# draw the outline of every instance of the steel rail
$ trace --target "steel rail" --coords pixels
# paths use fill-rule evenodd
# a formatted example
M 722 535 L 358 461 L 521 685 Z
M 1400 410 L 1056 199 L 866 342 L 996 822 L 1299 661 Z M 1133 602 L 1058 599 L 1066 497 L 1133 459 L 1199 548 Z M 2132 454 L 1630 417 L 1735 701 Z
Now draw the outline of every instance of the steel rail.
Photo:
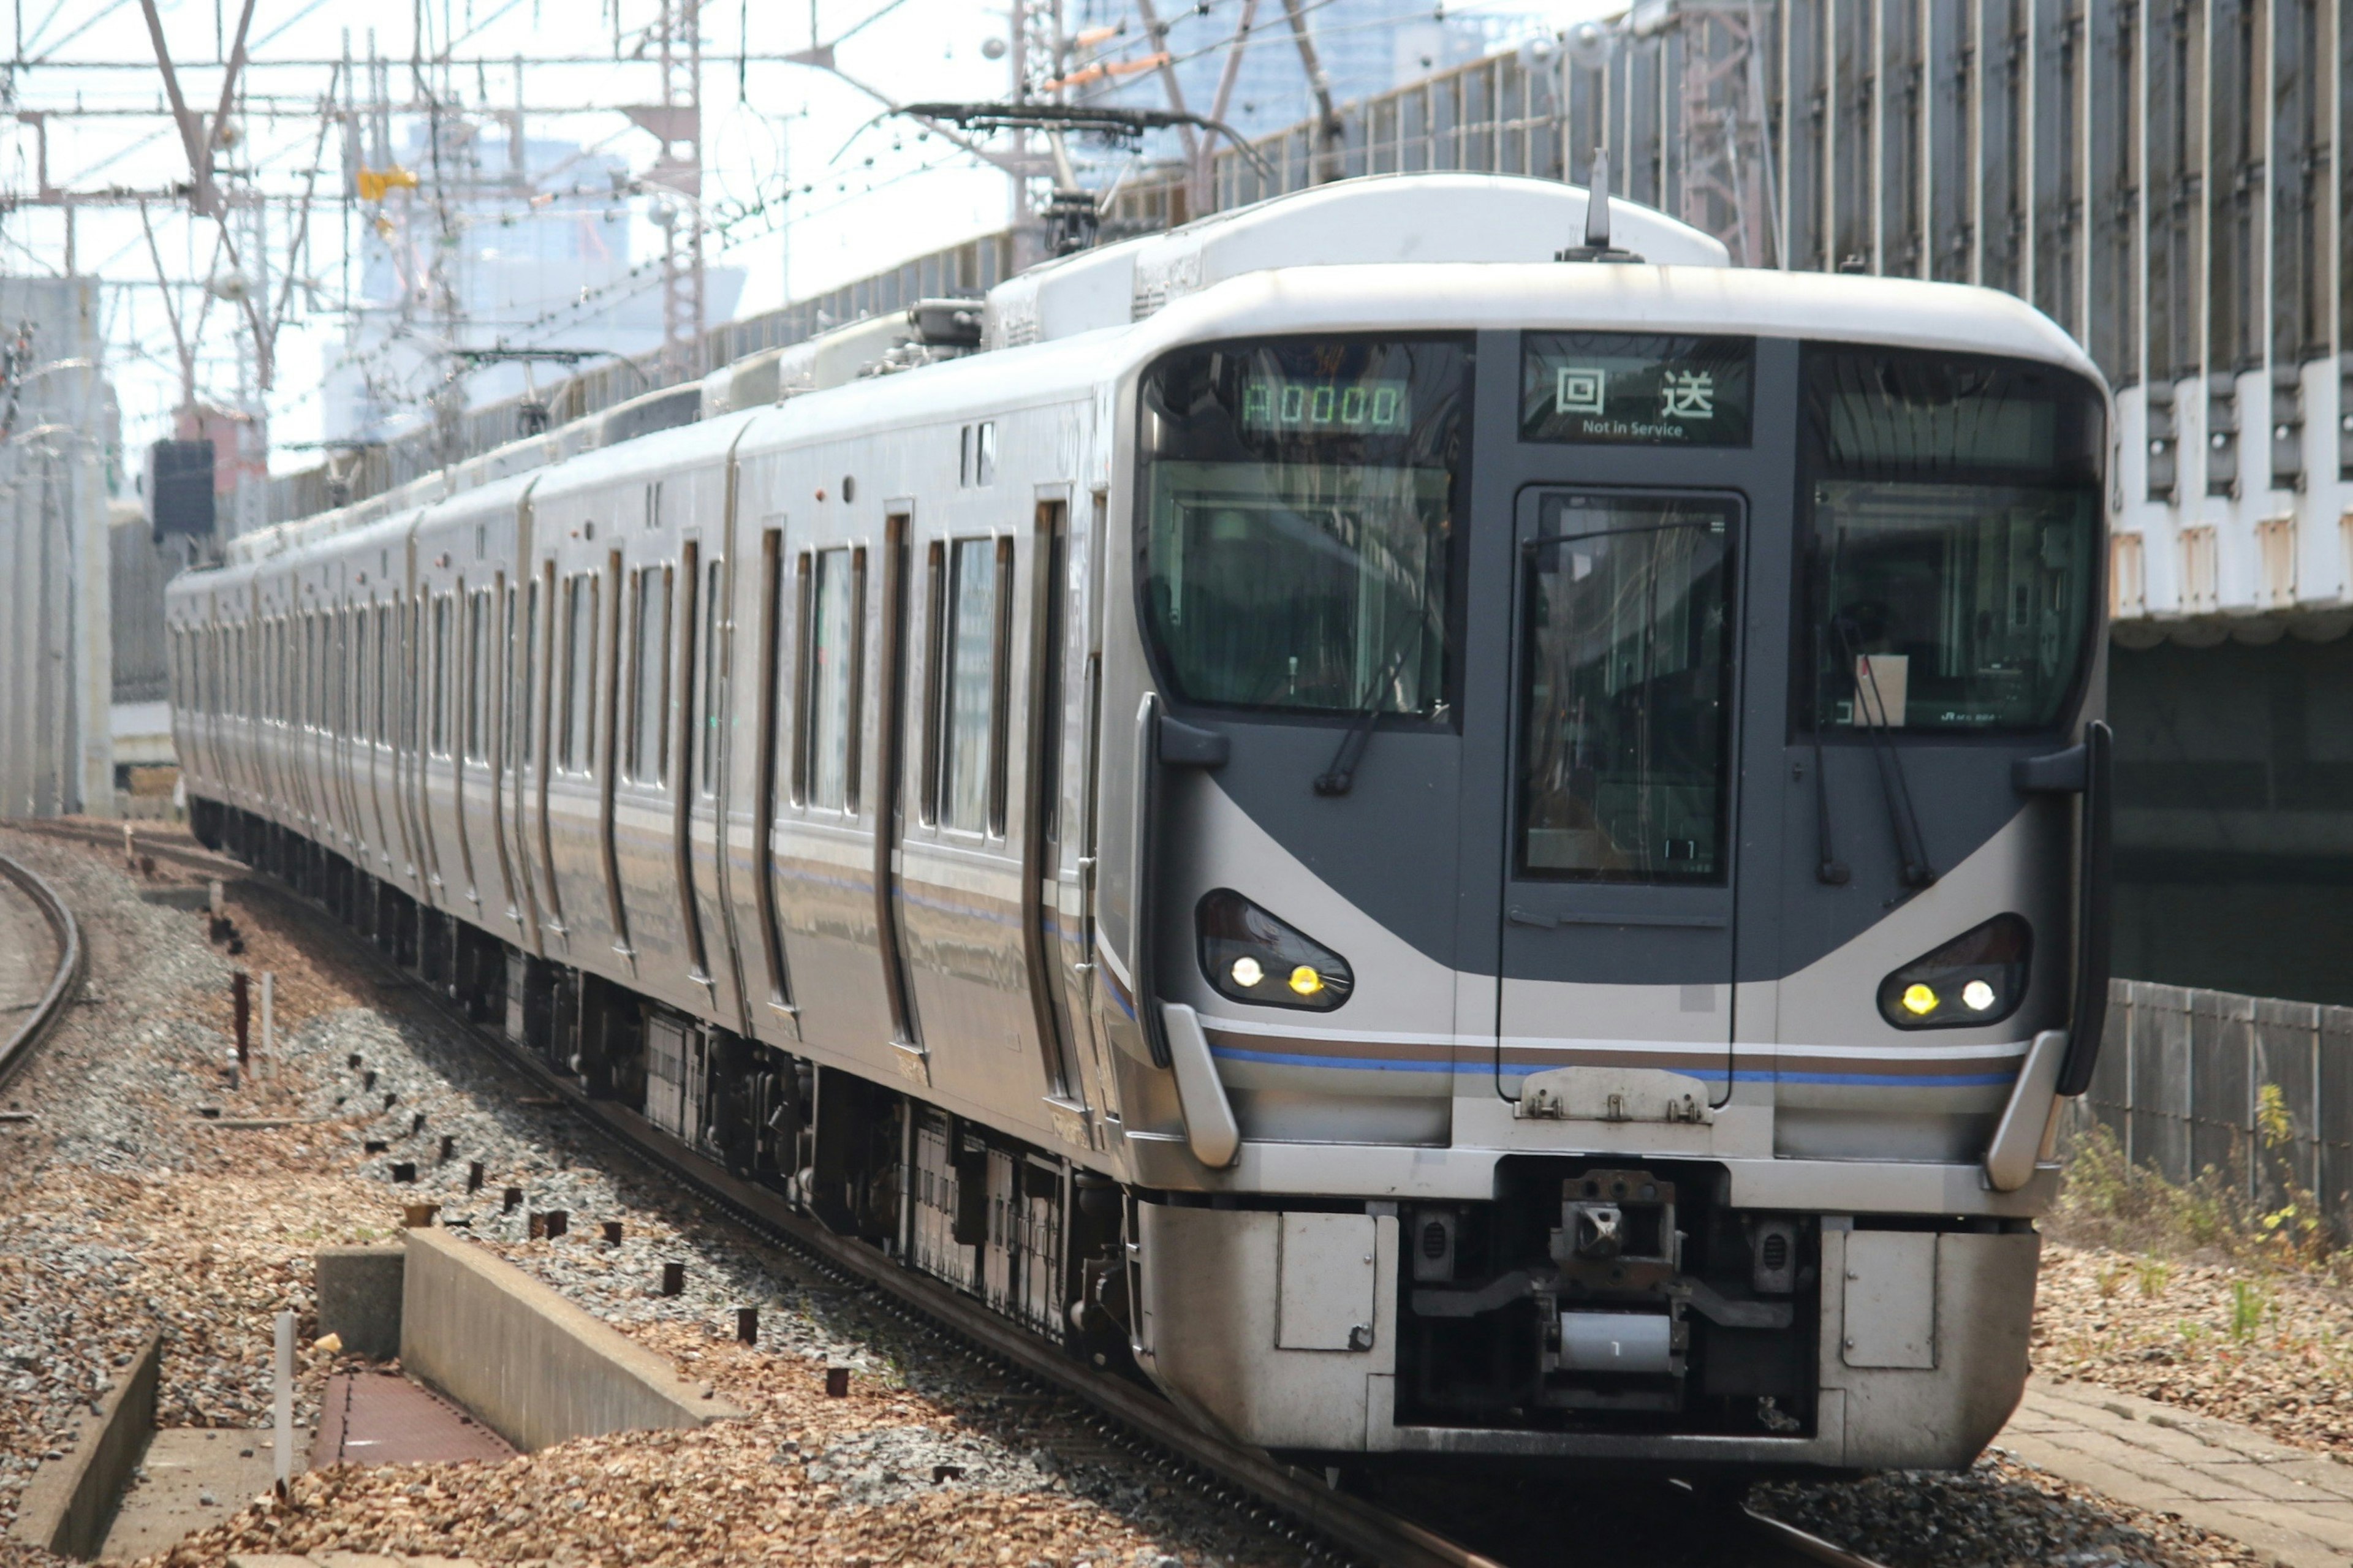
M 257 873 L 244 862 L 188 844 L 141 836 L 135 826 L 132 832 L 139 851 L 224 879 L 242 879 Z M 0 826 L 57 839 L 111 847 L 120 842 L 119 825 L 104 826 L 47 819 L 18 818 L 0 822 Z
M 507 1041 L 501 1032 L 479 1023 L 429 984 L 393 963 L 373 944 L 337 921 L 329 922 L 337 941 L 419 997 L 446 1023 L 464 1033 L 641 1163 L 695 1189 L 757 1232 L 786 1241 L 829 1270 L 877 1287 L 986 1354 L 1084 1400 L 1099 1412 L 1181 1461 L 1254 1497 L 1337 1545 L 1389 1568 L 1508 1568 L 1507 1564 L 1327 1484 L 1323 1478 L 1198 1427 L 1154 1393 L 1124 1378 L 1071 1361 L 1050 1345 L 930 1277 L 903 1267 L 871 1247 L 836 1234 L 796 1210 L 783 1195 L 736 1176 L 659 1131 L 642 1116 L 611 1100 L 596 1100 L 533 1054 Z M 325 907 L 257 871 L 249 886 L 314 915 Z
M 1389 1568 L 1509 1568 L 1505 1563 L 1367 1500 L 1331 1487 L 1324 1478 L 1198 1426 L 1157 1394 L 1130 1380 L 1075 1361 L 939 1280 L 907 1268 L 863 1243 L 839 1236 L 793 1207 L 785 1195 L 742 1178 L 681 1143 L 617 1101 L 597 1099 L 496 1028 L 477 1022 L 436 987 L 403 968 L 338 918 L 325 927 L 346 952 L 391 978 L 501 1063 L 522 1075 L 633 1158 L 694 1188 L 752 1229 L 791 1246 L 828 1271 L 877 1287 L 955 1338 L 1031 1378 L 1068 1392 L 1171 1458 L 1258 1500 L 1337 1546 Z M 1880 1568 L 1875 1563 L 1745 1506 L 1734 1511 L 1736 1522 L 1772 1547 L 1833 1568 Z M 143 841 L 142 850 L 247 879 L 249 887 L 307 915 L 333 912 L 266 872 L 198 850 Z M 108 830 L 77 824 L 43 823 L 37 832 L 108 847 Z
M 86 971 L 86 952 L 73 914 L 46 879 L 11 857 L 0 853 L 0 874 L 15 883 L 39 910 L 55 935 L 60 956 L 48 985 L 26 1019 L 0 1046 L 0 1087 L 11 1081 L 46 1039 L 80 988 Z
M 1505 1563 L 1361 1498 L 1334 1489 L 1321 1477 L 1203 1428 L 1155 1394 L 1123 1377 L 1078 1363 L 948 1286 L 831 1230 L 794 1208 L 784 1195 L 737 1176 L 614 1100 L 596 1099 L 527 1049 L 510 1043 L 501 1031 L 477 1022 L 434 986 L 398 966 L 373 944 L 336 921 L 336 936 L 417 995 L 445 1021 L 485 1047 L 495 1058 L 520 1071 L 634 1157 L 691 1185 L 755 1230 L 784 1239 L 830 1268 L 882 1289 L 972 1345 L 1043 1383 L 1060 1387 L 1182 1461 L 1256 1497 L 1334 1542 L 1388 1568 L 1510 1568 Z M 1734 1511 L 1734 1521 L 1774 1547 L 1831 1568 L 1881 1568 L 1874 1562 L 1744 1505 Z M 256 875 L 260 888 L 314 910 L 325 909 L 273 879 Z

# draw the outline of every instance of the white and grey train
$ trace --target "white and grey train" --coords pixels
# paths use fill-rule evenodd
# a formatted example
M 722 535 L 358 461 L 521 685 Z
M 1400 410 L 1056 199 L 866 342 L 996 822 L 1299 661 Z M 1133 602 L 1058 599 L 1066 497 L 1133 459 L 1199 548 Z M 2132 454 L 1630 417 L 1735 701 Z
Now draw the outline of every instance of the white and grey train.
M 1585 235 L 1586 194 L 1541 180 L 1414 174 L 1345 182 L 1053 261 L 974 301 L 933 303 L 713 377 L 702 417 L 628 438 L 626 419 L 527 441 L 394 494 L 247 538 L 170 590 L 175 735 L 196 832 L 304 889 L 595 1094 L 1087 1359 L 1133 1366 L 1204 1423 L 1326 1465 L 1436 1454 L 1548 1464 L 1847 1469 L 1967 1464 L 2020 1396 L 2059 1100 L 2088 1080 L 2105 997 L 2106 392 L 2078 346 L 2013 297 L 1948 285 L 1738 269 L 1701 233 L 1621 205 L 1612 249 Z

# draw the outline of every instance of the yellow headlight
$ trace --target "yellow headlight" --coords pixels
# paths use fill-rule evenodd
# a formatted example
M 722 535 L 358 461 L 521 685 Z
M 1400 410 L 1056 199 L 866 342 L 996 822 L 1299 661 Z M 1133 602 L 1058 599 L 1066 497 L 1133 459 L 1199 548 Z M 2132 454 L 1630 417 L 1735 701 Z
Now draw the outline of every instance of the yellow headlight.
M 1288 982 L 1290 988 L 1301 996 L 1314 996 L 1324 989 L 1324 983 L 1319 973 L 1311 966 L 1303 964 L 1296 967 L 1290 974 Z
M 1236 984 L 1246 988 L 1257 986 L 1264 978 L 1264 969 L 1255 958 L 1245 955 L 1234 960 L 1230 967 L 1230 975 Z
M 1938 1006 L 1939 999 L 1934 990 L 1926 984 L 1915 983 L 1906 988 L 1901 998 L 1902 1005 L 1915 1016 L 1926 1016 Z

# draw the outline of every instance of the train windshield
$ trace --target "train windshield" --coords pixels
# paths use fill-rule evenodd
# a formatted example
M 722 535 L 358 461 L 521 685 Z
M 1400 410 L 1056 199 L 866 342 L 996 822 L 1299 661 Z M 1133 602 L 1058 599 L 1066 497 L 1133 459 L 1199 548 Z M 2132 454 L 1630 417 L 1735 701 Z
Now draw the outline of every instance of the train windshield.
M 2062 721 L 2085 661 L 2095 617 L 2105 416 L 2095 389 L 2055 366 L 1820 345 L 1807 352 L 1804 373 L 1808 566 L 1798 668 L 1813 672 L 1799 691 L 1799 723 L 1958 731 L 2042 729 Z
M 1172 693 L 1192 702 L 1274 710 L 1388 713 L 1436 717 L 1445 704 L 1451 655 L 1458 498 L 1467 430 L 1467 344 L 1459 339 L 1266 339 L 1185 351 L 1156 365 L 1143 385 L 1144 503 L 1140 526 L 1146 623 Z

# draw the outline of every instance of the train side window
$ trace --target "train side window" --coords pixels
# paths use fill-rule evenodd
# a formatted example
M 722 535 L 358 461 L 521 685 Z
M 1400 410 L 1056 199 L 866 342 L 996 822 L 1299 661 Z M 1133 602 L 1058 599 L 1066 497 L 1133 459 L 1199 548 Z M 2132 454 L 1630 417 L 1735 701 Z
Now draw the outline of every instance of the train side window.
M 846 772 L 844 807 L 853 817 L 859 812 L 862 761 L 862 702 L 867 669 L 867 610 L 868 550 L 860 545 L 850 552 L 849 592 L 851 605 Z
M 390 740 L 387 693 L 391 687 L 391 616 L 389 606 L 380 604 L 373 610 L 375 649 L 375 679 L 371 702 L 372 735 L 377 744 L 388 744 Z
M 557 753 L 558 766 L 567 771 L 577 771 L 587 750 L 584 733 L 590 712 L 589 673 L 584 667 L 593 657 L 593 605 L 589 600 L 593 580 L 576 574 L 565 579 L 561 705 Z
M 427 684 L 429 694 L 428 753 L 435 756 L 447 755 L 447 677 L 450 647 L 449 600 L 446 595 L 434 595 L 431 605 L 431 631 Z
M 924 826 L 937 826 L 940 817 L 944 672 L 946 640 L 945 613 L 947 584 L 944 542 L 935 540 L 927 546 L 924 657 L 919 782 L 919 818 Z
M 985 421 L 961 426 L 959 440 L 959 488 L 975 488 L 986 486 L 992 482 L 996 462 L 996 439 L 994 421 Z
M 1006 837 L 1008 816 L 1008 782 L 1010 734 L 1015 542 L 1009 535 L 996 540 L 996 624 L 993 659 L 994 680 L 989 764 L 988 805 L 989 833 L 999 837 Z
M 939 813 L 942 826 L 977 834 L 994 827 L 994 777 L 999 700 L 999 605 L 1001 598 L 997 542 L 987 538 L 954 541 L 951 551 L 940 727 L 944 735 Z
M 666 782 L 668 752 L 668 692 L 670 672 L 671 576 L 669 567 L 649 565 L 636 574 L 632 613 L 635 634 L 631 678 L 632 706 L 628 741 L 628 776 L 639 783 L 659 784 Z
M 486 709 L 491 604 L 491 591 L 482 588 L 470 595 L 469 647 L 465 672 L 466 698 L 466 719 L 465 756 L 473 763 L 488 762 Z
M 790 738 L 789 793 L 793 805 L 805 805 L 808 799 L 807 745 L 814 595 L 814 555 L 805 551 L 797 557 L 794 634 L 795 662 L 792 673 L 793 713 Z M 782 680 L 780 636 L 771 651 L 774 679 Z
M 520 666 L 521 686 L 519 700 L 512 705 L 521 717 L 510 743 L 510 753 L 518 768 L 529 766 L 533 760 L 534 723 L 536 706 L 536 654 L 538 643 L 539 584 L 536 577 L 526 585 L 523 593 L 522 628 Z
M 717 795 L 723 714 L 717 691 L 723 665 L 720 644 L 725 622 L 721 601 L 723 577 L 721 562 L 713 559 L 704 569 L 702 652 L 699 777 L 701 794 L 706 797 Z
M 858 716 L 856 681 L 860 654 L 862 604 L 862 552 L 837 547 L 816 555 L 808 637 L 807 686 L 801 698 L 808 714 L 806 773 L 809 805 L 854 812 L 854 753 Z
M 364 742 L 370 738 L 374 682 L 371 609 L 361 604 L 350 608 L 352 693 L 349 731 L 352 739 Z

